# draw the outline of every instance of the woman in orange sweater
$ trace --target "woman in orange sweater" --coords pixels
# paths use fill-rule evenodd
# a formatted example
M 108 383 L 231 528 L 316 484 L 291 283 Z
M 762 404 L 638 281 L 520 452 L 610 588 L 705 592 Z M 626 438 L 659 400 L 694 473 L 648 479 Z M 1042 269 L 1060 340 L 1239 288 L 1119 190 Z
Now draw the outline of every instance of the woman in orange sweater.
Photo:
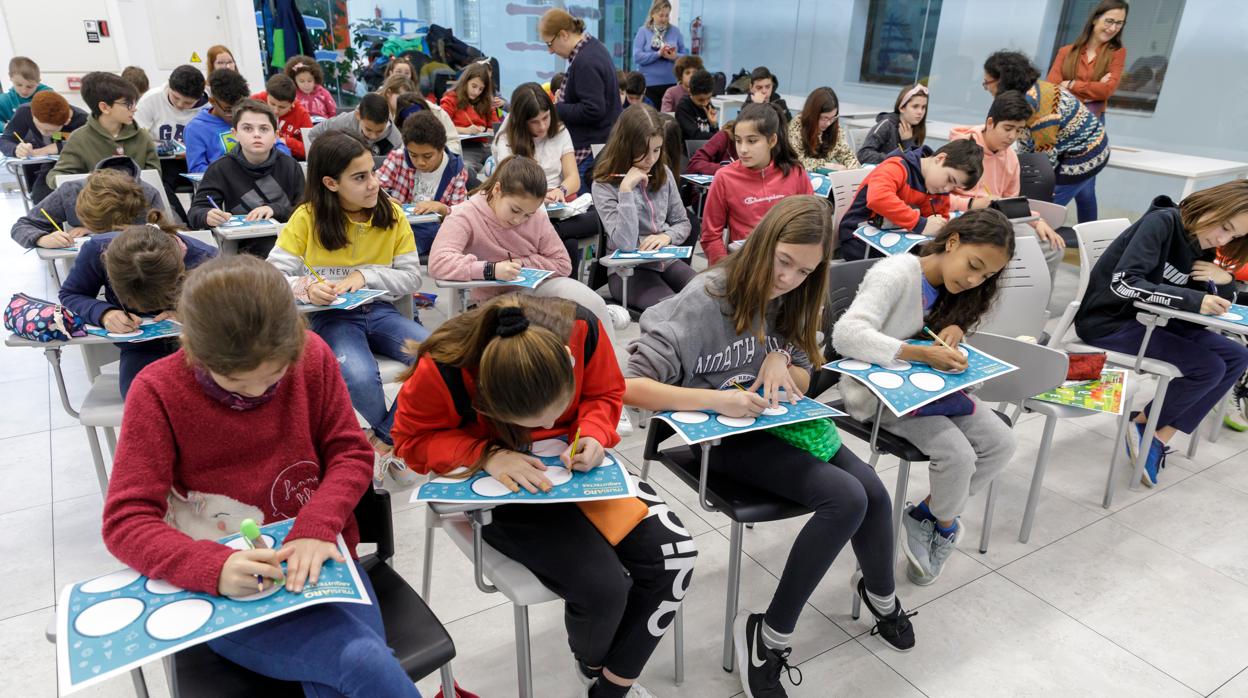
M 1123 0 L 1102 0 L 1089 17 L 1081 33 L 1074 43 L 1063 47 L 1058 51 L 1046 79 L 1070 91 L 1104 122 L 1106 103 L 1116 90 L 1121 79 L 1126 59 L 1126 49 L 1122 46 L 1121 36 L 1128 15 L 1128 4 Z

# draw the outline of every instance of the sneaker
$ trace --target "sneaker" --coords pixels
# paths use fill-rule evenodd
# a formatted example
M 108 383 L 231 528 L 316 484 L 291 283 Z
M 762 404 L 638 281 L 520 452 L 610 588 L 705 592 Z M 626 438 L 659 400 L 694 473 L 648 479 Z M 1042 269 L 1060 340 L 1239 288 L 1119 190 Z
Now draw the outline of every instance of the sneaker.
M 386 470 L 393 480 L 402 488 L 407 488 L 416 484 L 420 477 L 417 473 L 410 469 L 402 459 L 390 453 L 386 458 Z
M 935 522 L 929 519 L 921 521 L 911 516 L 911 512 L 915 509 L 915 505 L 908 503 L 902 514 L 901 519 L 906 538 L 903 550 L 909 562 L 907 570 L 909 579 L 917 584 L 925 585 L 931 582 L 924 583 L 915 580 L 930 576 L 930 566 L 929 553 L 932 538 L 935 534 Z
M 631 321 L 631 317 L 627 309 L 619 305 L 607 305 L 607 311 L 615 330 L 622 330 L 628 327 Z
M 1143 435 L 1146 425 L 1134 421 L 1139 412 L 1135 412 L 1130 415 L 1131 424 L 1134 428 L 1135 434 L 1133 439 L 1130 429 L 1127 433 L 1124 438 L 1130 461 L 1134 463 L 1138 457 L 1139 449 L 1143 441 Z
M 621 411 L 621 415 L 617 425 L 617 434 L 621 436 L 626 436 L 633 433 L 633 426 L 630 419 L 627 408 L 626 408 Z
M 1224 426 L 1237 432 L 1243 432 L 1248 430 L 1248 414 L 1245 414 L 1245 409 L 1241 408 L 1237 393 L 1240 392 L 1238 384 L 1228 398 L 1228 405 L 1224 412 L 1223 421 Z M 1245 407 L 1248 408 L 1248 402 L 1245 402 Z
M 905 613 L 901 605 L 900 600 L 896 598 L 894 611 L 889 614 L 882 614 L 874 606 L 867 595 L 865 584 L 861 571 L 857 571 L 854 576 L 854 586 L 859 597 L 877 621 L 870 634 L 874 636 L 878 635 L 890 648 L 903 652 L 909 652 L 915 645 L 915 636 L 909 618 L 915 616 L 917 612 Z
M 1152 488 L 1157 485 L 1159 472 L 1165 468 L 1165 462 L 1168 451 L 1165 444 L 1154 437 L 1144 466 L 1145 472 L 1140 481 L 1147 487 Z
M 634 682 L 626 695 L 626 698 L 658 698 L 638 682 Z
M 956 547 L 957 542 L 962 537 L 963 529 L 959 520 L 955 520 L 956 530 L 953 538 L 949 538 L 937 532 L 933 534 L 929 556 L 930 568 L 929 575 L 931 580 L 929 584 L 937 579 L 941 573 L 944 565 Z
M 740 613 L 734 624 L 734 641 L 739 675 L 746 698 L 787 698 L 787 693 L 780 683 L 780 671 L 785 670 L 792 684 L 796 686 L 802 683 L 802 675 L 799 669 L 788 664 L 791 648 L 777 651 L 767 647 L 762 638 L 763 614 Z M 798 678 L 792 679 L 795 671 Z

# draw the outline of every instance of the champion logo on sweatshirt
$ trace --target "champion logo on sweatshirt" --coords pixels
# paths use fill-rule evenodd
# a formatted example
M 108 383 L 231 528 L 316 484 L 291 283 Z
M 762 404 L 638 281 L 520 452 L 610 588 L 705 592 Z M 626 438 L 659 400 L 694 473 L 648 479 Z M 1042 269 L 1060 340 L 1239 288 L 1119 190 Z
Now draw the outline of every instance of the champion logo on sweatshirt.
M 747 205 L 752 205 L 760 203 L 766 203 L 785 198 L 786 194 L 777 193 L 761 197 L 748 196 L 743 199 L 743 203 Z

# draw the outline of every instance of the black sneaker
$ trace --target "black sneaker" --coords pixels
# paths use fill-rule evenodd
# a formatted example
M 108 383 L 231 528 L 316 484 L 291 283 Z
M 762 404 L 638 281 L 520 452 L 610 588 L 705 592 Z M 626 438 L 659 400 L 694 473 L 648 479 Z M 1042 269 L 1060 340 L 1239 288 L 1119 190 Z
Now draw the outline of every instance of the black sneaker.
M 907 652 L 915 646 L 915 637 L 912 625 L 908 618 L 918 614 L 916 612 L 905 613 L 898 598 L 895 602 L 895 607 L 892 613 L 886 615 L 877 610 L 871 602 L 866 592 L 864 579 L 859 578 L 857 582 L 857 591 L 862 601 L 877 621 L 870 634 L 877 635 L 892 648 L 898 651 Z
M 780 673 L 783 669 L 794 686 L 801 685 L 802 675 L 800 669 L 790 666 L 787 660 L 791 652 L 791 647 L 779 652 L 767 647 L 762 638 L 763 614 L 741 613 L 736 619 L 734 626 L 734 637 L 738 672 L 746 698 L 787 698 L 787 693 L 780 683 Z M 794 671 L 797 675 L 794 681 Z

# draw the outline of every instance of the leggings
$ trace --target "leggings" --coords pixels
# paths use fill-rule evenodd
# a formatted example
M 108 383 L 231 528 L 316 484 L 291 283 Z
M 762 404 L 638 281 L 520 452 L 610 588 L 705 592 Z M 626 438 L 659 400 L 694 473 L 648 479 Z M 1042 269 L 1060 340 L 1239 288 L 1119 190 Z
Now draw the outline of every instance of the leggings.
M 850 542 L 863 572 L 868 591 L 884 597 L 895 591 L 892 561 L 894 539 L 889 494 L 873 469 L 844 446 L 827 462 L 762 431 L 730 437 L 711 451 L 709 467 L 723 475 L 800 504 L 814 511 L 795 539 L 765 618 L 767 625 L 779 633 L 792 633 L 801 611 L 846 542 Z
M 695 544 L 681 522 L 645 481 L 638 483 L 639 498 L 650 508 L 647 516 L 613 548 L 575 504 L 509 505 L 494 509 L 494 522 L 483 529 L 484 540 L 503 554 L 525 566 L 552 591 L 565 600 L 565 623 L 573 656 L 588 666 L 604 667 L 621 678 L 636 679 L 673 620 L 689 585 L 696 554 Z
M 676 261 L 663 270 L 640 267 L 635 268 L 628 284 L 628 305 L 639 310 L 644 310 L 681 291 L 697 274 L 688 263 L 681 261 Z M 608 283 L 612 298 L 622 303 L 623 278 L 616 274 L 611 274 Z

